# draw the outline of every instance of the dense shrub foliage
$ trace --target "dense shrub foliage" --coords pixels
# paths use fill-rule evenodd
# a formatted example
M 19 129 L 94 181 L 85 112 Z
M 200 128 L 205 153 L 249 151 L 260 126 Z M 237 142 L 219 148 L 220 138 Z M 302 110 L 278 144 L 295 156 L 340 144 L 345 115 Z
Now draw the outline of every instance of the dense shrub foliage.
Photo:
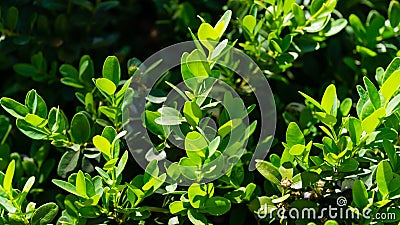
M 400 158 L 398 153 L 400 142 L 400 45 L 398 37 L 400 30 L 400 4 L 397 0 L 385 1 L 294 0 L 200 1 L 155 0 L 99 1 L 68 0 L 16 1 L 0 1 L 0 69 L 3 75 L 0 90 L 2 111 L 0 119 L 0 224 L 235 224 L 398 224 L 400 220 Z M 174 162 L 167 166 L 152 158 L 145 169 L 141 168 L 128 150 L 125 109 L 143 88 L 136 75 L 147 78 L 140 61 L 160 49 L 180 41 L 195 41 L 196 49 L 182 54 L 179 68 L 171 69 L 150 92 L 144 113 L 139 118 L 149 134 L 156 151 Z M 226 52 L 235 46 L 254 60 L 271 86 L 276 106 L 277 122 L 275 136 L 260 140 L 262 113 L 249 81 L 215 62 L 220 59 L 232 60 Z M 209 93 L 217 79 L 229 85 L 239 96 L 225 93 L 223 102 L 214 101 Z M 256 161 L 256 171 L 248 170 L 259 142 L 272 146 L 264 149 L 267 157 Z M 172 89 L 184 100 L 183 107 L 165 104 L 167 95 Z M 314 209 L 318 216 L 290 216 L 293 210 Z M 174 135 L 180 136 L 185 151 L 180 151 L 169 138 Z M 331 205 L 348 214 L 319 214 Z M 240 153 L 241 158 L 221 158 L 225 153 L 230 156 Z M 181 169 L 180 165 L 194 167 L 196 171 Z M 224 166 L 229 159 L 235 162 L 230 168 Z M 183 82 L 187 90 L 180 90 L 178 82 Z M 234 116 L 228 113 L 229 108 L 235 109 Z M 240 141 L 230 145 L 233 138 Z M 246 116 L 248 124 L 241 123 Z

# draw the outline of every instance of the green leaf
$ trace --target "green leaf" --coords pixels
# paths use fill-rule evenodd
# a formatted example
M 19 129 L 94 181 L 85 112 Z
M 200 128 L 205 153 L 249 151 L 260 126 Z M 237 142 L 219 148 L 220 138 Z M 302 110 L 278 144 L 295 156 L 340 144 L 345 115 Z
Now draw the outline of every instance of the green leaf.
M 211 72 L 210 68 L 205 55 L 199 50 L 195 49 L 188 55 L 187 56 L 186 60 L 186 64 L 190 72 L 196 77 L 203 77 L 202 79 L 196 79 L 199 84 L 200 82 L 205 77 L 209 77 L 209 75 Z
M 349 22 L 354 31 L 356 37 L 358 42 L 362 43 L 365 38 L 366 32 L 366 30 L 364 26 L 362 21 L 361 21 L 359 17 L 353 14 L 352 13 L 349 17 Z
M 396 71 L 400 69 L 400 57 L 395 57 L 397 58 L 394 58 L 385 71 L 383 75 L 382 83 L 383 83 Z
M 324 110 L 320 103 L 317 102 L 317 101 L 306 94 L 302 92 L 299 92 L 303 97 L 319 109 L 322 110 Z
M 213 51 L 214 47 L 209 41 L 212 41 L 217 42 L 219 39 L 219 35 L 218 31 L 213 28 L 210 24 L 206 23 L 202 23 L 199 28 L 198 31 L 198 37 L 201 43 L 211 52 Z
M 33 65 L 25 63 L 18 63 L 14 65 L 13 64 L 13 68 L 16 73 L 22 76 L 27 77 L 33 77 L 37 74 L 37 70 Z
M 98 149 L 104 154 L 110 158 L 112 158 L 111 153 L 111 145 L 109 141 L 105 138 L 99 135 L 97 135 L 93 137 L 93 142 L 94 146 Z
M 304 25 L 306 21 L 305 14 L 303 10 L 298 4 L 294 3 L 293 3 L 292 7 L 292 11 L 296 22 L 297 24 L 297 26 L 302 26 Z
M 14 176 L 15 168 L 15 162 L 13 159 L 9 164 L 7 168 L 6 172 L 4 176 L 3 185 L 4 189 L 10 194 L 12 193 L 12 181 Z
M 302 155 L 305 149 L 305 146 L 301 144 L 296 144 L 292 146 L 289 151 L 290 154 L 295 156 Z
M 324 36 L 329 37 L 335 35 L 341 31 L 346 27 L 348 23 L 346 19 L 344 18 L 338 18 L 340 19 L 332 20 L 331 20 L 330 24 L 326 27 L 330 29 L 325 32 Z
M 357 207 L 361 209 L 364 209 L 369 203 L 368 198 L 368 194 L 366 188 L 364 184 L 361 180 L 357 180 L 353 183 L 352 190 L 353 200 Z
M 226 213 L 230 210 L 231 206 L 231 202 L 227 199 L 223 197 L 217 196 L 216 197 L 212 197 L 206 200 L 204 205 L 201 209 L 208 213 L 209 214 L 215 216 L 220 216 Z
M 161 115 L 160 117 L 155 119 L 155 122 L 160 125 L 178 125 L 182 123 L 182 116 L 181 116 L 179 111 L 173 108 L 165 106 L 157 110 Z
M 85 87 L 80 83 L 76 82 L 78 81 L 69 77 L 65 77 L 60 79 L 61 83 L 65 84 L 65 85 L 80 89 Z
M 181 201 L 175 201 L 171 203 L 170 202 L 169 207 L 170 213 L 174 214 L 178 214 L 183 212 L 187 210 L 187 208 L 185 208 L 184 203 Z
M 100 78 L 96 79 L 96 86 L 97 88 L 105 93 L 110 96 L 114 94 L 117 86 L 110 80 L 106 78 Z
M 184 103 L 183 113 L 184 115 L 186 120 L 191 126 L 196 127 L 200 121 L 200 120 L 202 117 L 202 112 L 200 108 L 195 101 L 189 101 Z
M 160 135 L 164 137 L 165 137 L 165 132 L 163 126 L 157 123 L 156 124 L 156 119 L 160 117 L 161 117 L 161 113 L 147 110 L 145 112 L 145 123 L 147 130 L 156 135 Z
M 193 225 L 206 225 L 208 224 L 207 219 L 203 214 L 199 213 L 194 209 L 189 209 L 188 213 L 188 217 L 190 221 Z
M 215 25 L 215 29 L 217 30 L 219 37 L 222 37 L 223 33 L 224 33 L 228 26 L 232 15 L 232 11 L 230 10 L 226 10 L 224 14 Z
M 391 74 L 383 84 L 381 88 L 381 92 L 386 101 L 387 102 L 388 102 L 395 92 L 399 90 L 400 84 L 400 70 L 398 71 L 396 71 Z
M 34 114 L 29 114 L 24 118 L 24 122 L 25 121 L 31 125 L 35 127 L 42 128 L 44 128 L 46 126 L 47 122 L 47 120 L 40 117 Z
M 18 9 L 16 7 L 12 6 L 13 7 L 8 8 L 5 19 L 4 21 L 6 26 L 11 30 L 15 30 L 17 25 L 19 14 Z
M 46 129 L 42 127 L 38 127 L 31 124 L 26 121 L 21 119 L 17 119 L 16 124 L 19 130 L 27 136 L 35 140 L 39 140 L 46 139 L 51 133 Z
M 61 133 L 67 129 L 68 127 L 68 121 L 65 115 L 62 110 L 53 107 L 50 111 L 48 115 L 48 126 L 53 133 Z
M 305 141 L 304 136 L 298 125 L 294 122 L 290 122 L 292 123 L 289 123 L 286 133 L 286 141 L 289 148 L 297 144 L 305 145 Z
M 103 65 L 103 71 L 102 69 L 103 78 L 106 78 L 114 83 L 115 87 L 118 87 L 120 80 L 121 75 L 120 66 L 118 59 L 116 56 L 108 56 L 105 61 Z M 111 90 L 110 92 L 105 92 L 107 93 L 110 95 L 111 95 L 115 92 L 115 89 L 112 93 L 112 94 L 110 94 Z M 96 80 L 96 84 L 97 86 L 97 82 Z
M 188 196 L 190 203 L 191 204 L 193 208 L 198 208 L 202 207 L 207 199 L 212 196 L 214 192 L 214 188 L 212 183 L 205 184 L 201 184 L 193 183 L 188 189 Z
M 34 212 L 31 219 L 31 224 L 34 225 L 45 225 L 50 224 L 57 215 L 58 211 L 58 207 L 55 203 L 49 202 L 51 203 L 47 203 L 41 206 L 37 209 Z
M 25 100 L 25 104 L 28 108 L 30 112 L 31 113 L 39 116 L 42 118 L 46 118 L 47 116 L 47 107 L 45 102 L 41 96 L 37 94 L 38 93 L 34 90 L 30 90 L 27 94 Z
M 24 105 L 10 98 L 4 97 L 3 96 L 0 100 L 1 105 L 5 111 L 6 111 L 13 116 L 17 118 L 22 119 L 29 113 L 29 109 Z
M 400 111 L 400 94 L 397 95 L 389 101 L 386 107 L 386 115 L 387 117 L 398 111 Z
M 340 105 L 339 109 L 342 115 L 343 116 L 347 116 L 349 113 L 352 107 L 352 100 L 351 98 L 347 98 L 343 100 Z
M 59 71 L 64 77 L 68 78 L 72 78 L 72 80 L 78 80 L 79 82 L 79 73 L 76 69 L 76 68 L 68 64 L 62 64 L 59 69 Z
M 282 178 L 279 171 L 274 165 L 269 162 L 263 161 L 259 161 L 256 163 L 256 167 L 259 172 L 268 180 L 272 183 L 276 185 L 280 185 L 280 182 Z
M 92 79 L 94 75 L 94 69 L 93 62 L 90 57 L 91 56 L 85 55 L 81 57 L 79 65 L 79 80 L 86 86 L 90 89 L 92 89 L 93 86 Z
M 116 163 L 117 163 L 118 159 L 119 158 L 115 158 L 111 159 L 104 164 L 103 169 L 107 171 L 113 170 Z
M 35 182 L 35 177 L 33 176 L 29 178 L 26 182 L 23 188 L 22 192 L 24 192 L 28 193 L 34 184 Z
M 373 83 L 366 77 L 363 78 L 366 89 L 367 89 L 368 95 L 375 109 L 379 109 L 381 106 L 380 96 L 378 92 L 378 91 Z
M 72 141 L 79 144 L 84 143 L 89 139 L 91 132 L 90 124 L 89 121 L 85 115 L 81 112 L 75 114 L 71 122 L 70 134 L 71 136 Z
M 128 153 L 126 150 L 118 163 L 116 173 L 117 178 L 123 171 L 126 165 L 128 158 Z
M 393 178 L 393 173 L 390 164 L 386 161 L 381 161 L 378 165 L 376 172 L 376 181 L 378 186 L 378 190 L 382 195 L 384 198 L 389 192 L 389 185 L 391 181 Z
M 244 27 L 248 30 L 250 34 L 252 34 L 256 25 L 257 22 L 255 17 L 251 15 L 246 15 L 243 19 L 242 23 Z
M 198 164 L 199 165 L 201 165 L 203 161 L 206 157 L 206 152 L 205 152 L 208 146 L 208 143 L 205 137 L 198 132 L 196 131 L 192 131 L 187 134 L 185 138 L 185 143 L 184 143 L 187 156 L 194 162 Z
M 374 131 L 377 126 L 381 123 L 381 118 L 382 118 L 386 115 L 386 111 L 384 107 L 378 109 L 362 121 L 362 126 L 363 130 L 369 134 Z
M 79 195 L 76 190 L 76 187 L 72 184 L 61 180 L 53 179 L 52 182 L 57 186 L 66 191 L 70 193 L 78 196 Z
M 323 7 L 324 4 L 326 0 L 313 0 L 311 3 L 310 8 L 310 12 L 312 15 L 316 13 L 321 7 Z
M 352 117 L 350 117 L 347 122 L 346 124 L 346 128 L 349 132 L 351 140 L 352 140 L 353 144 L 357 145 L 359 144 L 362 133 L 362 126 L 361 121 L 356 118 Z
M 57 174 L 62 177 L 65 178 L 67 175 L 69 173 L 73 171 L 74 171 L 78 164 L 80 153 L 80 151 L 66 151 L 61 158 L 58 165 L 57 170 Z
M 335 85 L 331 84 L 326 89 L 322 98 L 321 105 L 323 110 L 327 113 L 333 116 L 336 116 L 337 112 L 338 105 L 338 101 L 336 93 L 336 89 Z
M 388 15 L 391 27 L 395 28 L 396 27 L 399 25 L 400 21 L 400 5 L 398 1 L 392 0 L 390 3 L 388 11 Z
M 390 164 L 395 172 L 398 168 L 398 156 L 397 154 L 394 146 L 393 143 L 392 143 L 386 139 L 381 140 L 383 141 L 382 143 L 387 156 L 388 156 Z
M 80 197 L 81 196 L 87 198 L 86 188 L 86 184 L 85 177 L 82 171 L 80 170 L 79 170 L 76 177 L 76 191 Z
M 357 170 L 359 164 L 357 160 L 353 158 L 349 158 L 344 160 L 343 161 L 339 166 L 338 169 L 339 172 L 352 172 Z

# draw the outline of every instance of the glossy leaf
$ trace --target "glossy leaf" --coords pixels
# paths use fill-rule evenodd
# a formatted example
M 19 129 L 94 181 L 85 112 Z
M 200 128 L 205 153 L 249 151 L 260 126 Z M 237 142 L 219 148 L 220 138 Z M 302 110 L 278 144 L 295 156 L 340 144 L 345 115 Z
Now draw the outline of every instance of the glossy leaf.
M 121 75 L 120 66 L 118 59 L 116 56 L 108 56 L 105 61 L 103 66 L 102 75 L 103 73 L 103 78 L 106 78 L 114 83 L 115 87 L 118 87 L 120 80 Z

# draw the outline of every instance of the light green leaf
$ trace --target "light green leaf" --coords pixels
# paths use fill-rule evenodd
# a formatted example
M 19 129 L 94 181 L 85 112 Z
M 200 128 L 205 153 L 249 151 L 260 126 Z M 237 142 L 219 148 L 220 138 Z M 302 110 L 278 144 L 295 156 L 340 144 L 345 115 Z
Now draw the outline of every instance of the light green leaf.
M 378 109 L 362 121 L 362 126 L 363 130 L 369 134 L 374 131 L 377 126 L 381 123 L 381 118 L 382 118 L 386 115 L 386 111 L 384 107 Z
M 114 94 L 116 90 L 116 85 L 110 80 L 106 78 L 99 78 L 97 79 L 96 80 L 96 86 L 97 88 L 105 93 L 110 96 Z
M 110 158 L 112 158 L 111 153 L 111 145 L 109 141 L 105 138 L 99 135 L 97 135 L 93 137 L 93 142 L 94 146 L 98 149 L 104 154 Z
M 187 101 L 189 102 L 185 102 L 183 110 L 184 115 L 186 120 L 191 126 L 196 127 L 200 121 L 200 120 L 202 117 L 202 112 L 200 108 L 195 101 Z
M 77 192 L 79 196 L 81 196 L 85 198 L 87 198 L 86 188 L 86 184 L 85 177 L 82 171 L 80 169 L 76 177 L 76 192 Z
M 169 207 L 170 213 L 174 214 L 178 214 L 183 212 L 188 209 L 184 207 L 184 203 L 181 201 L 175 201 L 171 203 L 170 202 Z
M 199 208 L 204 205 L 205 201 L 212 196 L 214 192 L 214 188 L 212 183 L 205 184 L 201 184 L 193 183 L 188 189 L 188 196 L 190 203 L 191 204 L 193 208 Z
M 289 148 L 297 144 L 305 145 L 305 141 L 304 136 L 298 125 L 294 122 L 290 122 L 292 123 L 289 123 L 286 133 L 286 141 Z
M 208 142 L 207 141 L 203 135 L 196 131 L 192 131 L 187 134 L 185 138 L 185 148 L 187 156 L 194 162 L 201 166 L 202 163 L 206 157 L 206 150 L 208 146 Z
M 400 70 L 399 70 L 392 73 L 383 84 L 381 88 L 381 92 L 386 101 L 387 102 L 388 102 L 395 92 L 399 90 L 400 84 Z
M 125 152 L 118 163 L 116 173 L 117 178 L 123 171 L 126 165 L 128 158 L 128 153 L 126 150 Z
M 324 110 L 320 103 L 317 102 L 317 101 L 306 94 L 302 92 L 299 92 L 303 97 L 319 109 L 322 110 Z
M 351 98 L 347 98 L 343 100 L 340 105 L 339 109 L 342 115 L 343 116 L 347 116 L 349 113 L 352 107 L 352 100 Z
M 243 19 L 242 23 L 244 27 L 248 30 L 250 34 L 252 34 L 256 25 L 257 22 L 255 17 L 251 15 L 246 15 Z
M 296 144 L 292 146 L 289 151 L 290 154 L 295 156 L 302 155 L 305 149 L 305 146 L 301 144 Z
M 324 111 L 329 114 L 336 117 L 338 105 L 338 101 L 336 93 L 336 89 L 335 85 L 331 84 L 326 89 L 322 98 L 321 105 Z
M 14 176 L 15 168 L 15 162 L 13 159 L 9 164 L 7 168 L 6 172 L 4 176 L 3 185 L 4 189 L 10 194 L 12 193 L 12 181 Z

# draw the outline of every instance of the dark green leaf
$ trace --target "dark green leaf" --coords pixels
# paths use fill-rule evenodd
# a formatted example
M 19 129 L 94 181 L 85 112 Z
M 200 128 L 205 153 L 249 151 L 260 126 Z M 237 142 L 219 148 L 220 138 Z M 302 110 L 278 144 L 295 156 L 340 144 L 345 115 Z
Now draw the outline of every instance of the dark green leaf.
M 71 122 L 70 133 L 72 141 L 79 144 L 84 143 L 89 139 L 91 132 L 90 124 L 88 119 L 87 118 L 82 112 L 75 114 Z
M 103 66 L 102 75 L 103 73 L 103 78 L 106 78 L 114 83 L 115 87 L 118 87 L 119 85 L 121 75 L 120 66 L 118 59 L 116 56 L 108 56 L 105 61 Z
M 46 225 L 52 222 L 52 221 L 56 216 L 58 212 L 58 206 L 54 203 L 50 202 L 52 203 L 47 203 L 41 206 L 37 209 L 35 211 L 32 216 L 31 220 L 31 224 L 34 225 Z

